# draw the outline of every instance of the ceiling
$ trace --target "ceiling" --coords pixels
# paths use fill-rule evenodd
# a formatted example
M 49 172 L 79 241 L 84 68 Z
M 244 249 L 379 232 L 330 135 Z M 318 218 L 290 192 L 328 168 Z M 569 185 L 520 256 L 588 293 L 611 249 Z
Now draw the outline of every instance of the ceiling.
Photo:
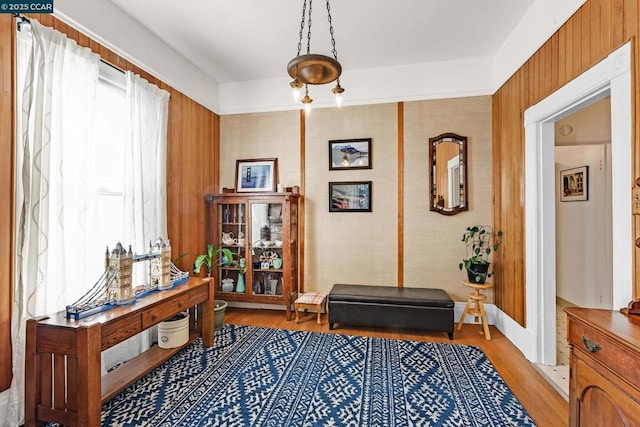
M 334 0 L 330 5 L 337 52 L 344 71 L 493 56 L 535 0 Z M 218 83 L 276 78 L 286 74 L 286 63 L 296 55 L 302 12 L 302 0 L 182 0 L 178 2 L 166 0 L 109 0 L 189 60 Z M 311 52 L 331 55 L 326 3 L 322 0 L 316 0 L 312 5 L 312 29 Z M 306 31 L 303 43 L 303 54 L 306 47 Z
M 344 106 L 493 94 L 586 0 L 358 0 L 333 0 L 330 5 L 338 58 L 343 67 L 341 82 L 346 91 Z M 291 99 L 286 65 L 297 53 L 303 0 L 90 0 L 56 0 L 55 14 L 61 19 L 218 114 L 299 109 L 300 105 Z M 313 2 L 311 52 L 331 55 L 326 0 Z M 329 90 L 310 88 L 316 107 L 335 105 Z M 306 54 L 306 33 L 303 38 L 302 52 Z

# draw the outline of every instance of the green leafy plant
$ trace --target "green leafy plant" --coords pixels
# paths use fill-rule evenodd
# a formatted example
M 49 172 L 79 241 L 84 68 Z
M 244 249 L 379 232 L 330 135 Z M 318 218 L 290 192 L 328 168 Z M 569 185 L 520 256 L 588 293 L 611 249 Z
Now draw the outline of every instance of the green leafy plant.
M 477 283 L 482 283 L 494 273 L 492 272 L 487 272 L 492 252 L 496 251 L 502 242 L 503 231 L 499 231 L 495 232 L 491 226 L 475 225 L 466 228 L 466 230 L 462 237 L 462 241 L 466 246 L 466 256 L 459 265 L 460 271 L 464 268 L 471 272 L 468 278 Z M 484 271 L 476 272 L 474 268 L 477 265 L 481 265 Z
M 213 267 L 218 260 L 219 256 L 221 262 L 225 257 L 227 261 L 230 264 L 233 257 L 232 252 L 227 248 L 216 248 L 214 244 L 207 244 L 207 253 L 198 255 L 195 261 L 193 270 L 195 274 L 199 274 L 203 264 L 206 268 L 207 272 L 207 277 L 211 277 Z

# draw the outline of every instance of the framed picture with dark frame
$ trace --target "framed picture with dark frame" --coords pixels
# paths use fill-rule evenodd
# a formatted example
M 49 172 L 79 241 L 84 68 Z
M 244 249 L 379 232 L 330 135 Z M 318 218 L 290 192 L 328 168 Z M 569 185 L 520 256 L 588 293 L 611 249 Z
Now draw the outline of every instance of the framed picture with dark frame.
M 560 171 L 560 185 L 561 189 L 560 198 L 561 202 L 574 201 L 588 201 L 588 166 L 579 167 Z
M 275 192 L 276 190 L 278 176 L 277 163 L 277 158 L 265 158 L 261 159 L 248 159 L 236 160 L 236 168 L 235 191 L 239 193 L 244 192 Z
M 329 182 L 329 212 L 372 212 L 372 181 L 352 181 L 350 182 Z
M 372 153 L 371 149 L 372 143 L 372 138 L 361 138 L 357 139 L 335 140 L 329 140 L 329 170 L 371 169 L 372 169 Z

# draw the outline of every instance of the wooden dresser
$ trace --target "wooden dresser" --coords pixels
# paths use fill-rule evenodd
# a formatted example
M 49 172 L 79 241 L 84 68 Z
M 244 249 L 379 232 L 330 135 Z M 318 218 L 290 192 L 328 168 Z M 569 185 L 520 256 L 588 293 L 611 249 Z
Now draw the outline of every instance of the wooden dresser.
M 170 290 L 154 293 L 138 300 L 131 305 L 121 306 L 77 321 L 66 319 L 64 311 L 43 318 L 27 320 L 25 366 L 25 426 L 45 425 L 47 420 L 70 426 L 101 426 L 101 404 L 183 348 L 163 349 L 155 346 L 118 368 L 101 377 L 101 352 L 154 325 L 182 311 L 190 309 L 190 342 L 201 335 L 204 347 L 211 347 L 213 343 L 214 286 L 212 281 L 192 277 L 187 283 L 181 284 Z
M 640 317 L 634 316 L 629 317 L 617 311 L 577 308 L 565 308 L 568 318 L 568 337 L 571 353 L 571 363 L 569 401 L 570 409 L 569 426 L 640 426 Z

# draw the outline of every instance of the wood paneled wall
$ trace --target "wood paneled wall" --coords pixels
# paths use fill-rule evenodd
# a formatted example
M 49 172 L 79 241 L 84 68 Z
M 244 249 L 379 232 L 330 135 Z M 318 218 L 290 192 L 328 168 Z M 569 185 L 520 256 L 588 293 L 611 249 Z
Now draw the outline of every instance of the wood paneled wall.
M 14 210 L 12 201 L 14 197 L 14 164 L 13 159 L 15 155 L 13 131 L 14 115 L 12 90 L 13 38 L 14 31 L 13 20 L 9 14 L 1 14 L 0 19 L 0 182 L 0 200 L 2 204 L 0 211 L 0 373 L 0 391 L 7 389 L 10 385 L 11 379 L 11 341 L 10 337 L 11 307 L 13 283 L 13 244 L 14 240 L 13 225 Z
M 106 61 L 123 70 L 131 70 L 170 93 L 167 142 L 167 192 L 168 236 L 171 242 L 173 259 L 184 253 L 190 254 L 177 264 L 182 270 L 189 270 L 196 255 L 205 250 L 205 204 L 204 195 L 218 190 L 219 117 L 215 114 L 148 73 L 127 61 L 88 37 L 50 15 L 36 15 L 37 19 L 44 25 L 53 27 L 98 54 Z M 6 13 L 0 16 L 0 153 L 0 198 L 4 203 L 4 208 L 0 210 L 0 225 L 3 231 L 0 236 L 0 341 L 0 391 L 7 388 L 11 379 L 10 323 L 11 291 L 13 287 L 13 222 L 11 210 L 14 184 L 14 134 L 12 76 L 13 65 L 12 48 L 14 44 L 15 24 L 13 18 Z M 95 242 L 102 247 L 110 242 Z
M 499 308 L 524 326 L 526 312 L 525 291 L 524 190 L 524 111 L 549 95 L 603 59 L 627 41 L 632 40 L 633 86 L 638 88 L 638 44 L 636 40 L 638 33 L 639 13 L 638 0 L 589 0 L 497 91 L 493 98 L 494 226 L 504 232 L 504 246 L 496 258 L 495 301 Z M 634 176 L 640 175 L 636 137 L 639 123 L 637 108 L 640 93 L 634 89 L 633 104 Z M 637 238 L 640 223 L 636 217 L 635 232 Z M 636 249 L 636 270 L 640 252 Z M 630 236 L 630 247 L 636 237 Z M 631 190 L 633 183 L 628 183 Z

